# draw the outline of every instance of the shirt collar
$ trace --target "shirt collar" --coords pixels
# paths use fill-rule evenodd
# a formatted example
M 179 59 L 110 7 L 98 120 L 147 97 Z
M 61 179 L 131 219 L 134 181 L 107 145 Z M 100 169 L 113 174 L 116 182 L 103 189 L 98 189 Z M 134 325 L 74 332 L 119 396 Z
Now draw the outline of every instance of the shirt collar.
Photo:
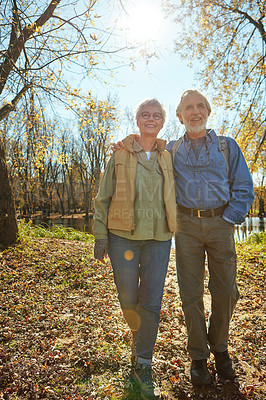
M 132 148 L 134 152 L 138 152 L 145 151 L 140 145 L 137 140 L 134 140 L 133 143 Z M 151 151 L 155 151 L 155 150 L 159 151 L 158 148 L 156 141 L 153 149 L 151 149 Z
M 212 129 L 207 129 L 206 138 L 206 142 L 209 143 L 214 142 L 217 135 L 216 134 L 214 130 Z M 184 137 L 186 142 L 190 141 L 189 137 L 187 133 L 188 132 L 185 132 Z
M 138 140 L 139 136 L 140 135 L 132 134 L 122 140 L 125 146 L 128 151 L 133 152 L 133 146 L 134 142 Z M 156 151 L 161 152 L 165 151 L 166 145 L 166 140 L 159 138 L 157 138 L 156 141 L 155 145 L 153 150 L 158 150 Z M 143 150 L 139 144 L 137 148 L 136 146 L 136 150 L 139 151 Z

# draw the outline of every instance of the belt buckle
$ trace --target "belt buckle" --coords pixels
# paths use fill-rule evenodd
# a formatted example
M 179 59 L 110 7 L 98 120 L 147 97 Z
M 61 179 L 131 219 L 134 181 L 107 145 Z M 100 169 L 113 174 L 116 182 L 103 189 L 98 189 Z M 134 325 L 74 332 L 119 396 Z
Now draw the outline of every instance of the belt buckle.
M 197 210 L 197 217 L 199 218 L 203 218 L 201 215 L 201 211 L 205 211 L 203 210 Z

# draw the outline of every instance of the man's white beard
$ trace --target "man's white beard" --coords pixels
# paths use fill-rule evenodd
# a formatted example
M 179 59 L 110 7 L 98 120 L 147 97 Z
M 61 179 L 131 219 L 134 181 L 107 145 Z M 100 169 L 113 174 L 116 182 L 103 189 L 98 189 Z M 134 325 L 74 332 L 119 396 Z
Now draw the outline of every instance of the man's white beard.
M 186 130 L 191 133 L 196 134 L 198 134 L 205 130 L 206 130 L 207 119 L 206 121 L 205 119 L 201 125 L 197 126 L 191 126 L 190 122 L 185 125 L 186 126 Z

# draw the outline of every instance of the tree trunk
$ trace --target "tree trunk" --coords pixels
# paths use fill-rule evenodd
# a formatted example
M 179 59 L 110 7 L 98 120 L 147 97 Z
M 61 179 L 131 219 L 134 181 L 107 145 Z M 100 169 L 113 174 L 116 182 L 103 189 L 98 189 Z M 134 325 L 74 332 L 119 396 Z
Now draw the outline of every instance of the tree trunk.
M 15 243 L 17 239 L 18 231 L 18 227 L 16 218 L 14 200 L 12 191 L 9 179 L 8 170 L 5 158 L 4 147 L 0 144 L 0 183 L 1 181 L 0 190 L 0 246 L 5 247 L 9 246 Z

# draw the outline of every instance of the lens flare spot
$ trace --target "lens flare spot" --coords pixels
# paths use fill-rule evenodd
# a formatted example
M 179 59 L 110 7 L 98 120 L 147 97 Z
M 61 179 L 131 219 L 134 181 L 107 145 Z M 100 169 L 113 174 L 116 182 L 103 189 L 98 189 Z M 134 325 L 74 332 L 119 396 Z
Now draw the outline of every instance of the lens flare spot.
M 135 330 L 136 331 L 140 328 L 141 322 L 141 321 L 140 317 L 136 311 L 128 309 L 124 309 L 123 312 L 125 318 L 131 330 Z
M 129 261 L 133 259 L 134 255 L 134 253 L 130 250 L 126 250 L 128 251 L 125 251 L 124 255 L 125 259 Z

